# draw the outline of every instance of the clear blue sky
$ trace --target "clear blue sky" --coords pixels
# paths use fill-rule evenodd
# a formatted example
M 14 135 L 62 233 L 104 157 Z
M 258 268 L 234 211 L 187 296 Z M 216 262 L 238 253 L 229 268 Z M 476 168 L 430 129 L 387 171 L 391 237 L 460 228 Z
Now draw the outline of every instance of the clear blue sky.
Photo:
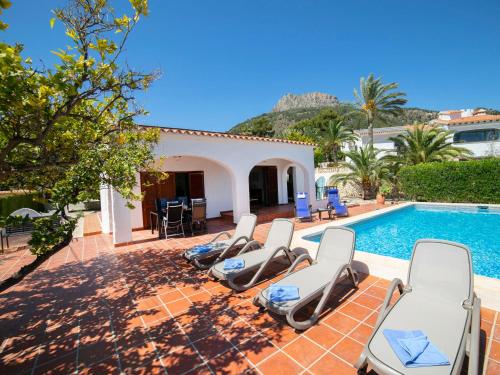
M 343 101 L 353 101 L 353 88 L 359 84 L 359 78 L 372 72 L 388 81 L 397 81 L 408 96 L 408 105 L 432 109 L 465 108 L 483 106 L 500 109 L 500 0 L 452 1 L 388 1 L 358 0 L 354 1 L 310 0 L 150 0 L 150 16 L 143 19 L 128 45 L 127 60 L 132 67 L 146 70 L 161 69 L 163 75 L 146 94 L 140 96 L 140 101 L 151 113 L 144 123 L 179 127 L 224 130 L 245 119 L 269 111 L 282 94 L 316 91 L 331 93 Z M 49 28 L 50 10 L 57 4 L 64 4 L 64 0 L 16 0 L 11 8 L 4 13 L 3 19 L 11 25 L 8 31 L 0 34 L 2 40 L 23 42 L 26 55 L 50 65 L 54 60 L 49 51 L 64 46 L 66 42 L 63 30 Z M 122 5 L 126 0 L 115 0 Z

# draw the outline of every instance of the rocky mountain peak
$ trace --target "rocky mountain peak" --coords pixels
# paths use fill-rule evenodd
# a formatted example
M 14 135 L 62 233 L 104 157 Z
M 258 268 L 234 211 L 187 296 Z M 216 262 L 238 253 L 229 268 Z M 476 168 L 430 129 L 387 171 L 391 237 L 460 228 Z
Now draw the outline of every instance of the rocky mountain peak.
M 281 112 L 286 111 L 291 109 L 304 108 L 313 108 L 330 107 L 335 106 L 339 104 L 338 98 L 335 96 L 329 94 L 317 92 L 308 93 L 297 95 L 289 93 L 281 97 L 275 106 L 272 111 L 275 112 Z

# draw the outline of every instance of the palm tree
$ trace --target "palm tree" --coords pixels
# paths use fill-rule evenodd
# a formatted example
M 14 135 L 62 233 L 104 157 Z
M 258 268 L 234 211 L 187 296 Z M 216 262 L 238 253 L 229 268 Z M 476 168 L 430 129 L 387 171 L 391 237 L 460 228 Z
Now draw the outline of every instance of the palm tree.
M 367 119 L 370 144 L 373 145 L 373 129 L 374 121 L 377 119 L 385 122 L 384 115 L 390 114 L 396 116 L 401 112 L 401 106 L 407 103 L 406 94 L 402 92 L 398 92 L 392 91 L 398 88 L 398 83 L 394 82 L 387 84 L 383 84 L 381 77 L 375 79 L 373 74 L 370 74 L 366 80 L 363 76 L 360 80 L 360 94 L 355 88 L 354 93 L 358 109 L 365 114 Z
M 357 140 L 357 136 L 356 136 L 351 128 L 347 126 L 341 118 L 337 118 L 337 119 L 329 121 L 325 130 L 321 132 L 319 137 L 324 149 L 327 153 L 331 155 L 332 160 L 336 165 L 339 160 L 339 154 L 343 145 L 349 142 L 353 142 Z
M 450 138 L 451 132 L 435 126 L 419 125 L 415 125 L 406 129 L 405 132 L 394 137 L 388 138 L 395 144 L 396 153 L 387 155 L 384 159 L 402 165 L 413 165 L 421 163 L 449 160 L 470 156 L 472 152 L 462 147 L 454 146 Z
M 360 148 L 356 147 L 353 151 L 347 152 L 346 157 L 350 160 L 343 164 L 349 171 L 348 173 L 332 176 L 329 182 L 333 185 L 340 183 L 352 182 L 361 187 L 363 194 L 363 199 L 371 199 L 382 181 L 386 179 L 388 171 L 386 164 L 383 159 L 377 157 L 382 150 L 375 149 L 370 145 L 366 145 Z

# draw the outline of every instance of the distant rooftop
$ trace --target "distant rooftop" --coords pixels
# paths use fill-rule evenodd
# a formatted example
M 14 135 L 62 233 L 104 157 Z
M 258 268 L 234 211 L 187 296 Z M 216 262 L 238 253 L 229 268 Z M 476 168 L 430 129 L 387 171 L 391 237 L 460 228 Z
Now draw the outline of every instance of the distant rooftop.
M 432 121 L 437 124 L 447 125 L 468 124 L 492 122 L 500 121 L 500 115 L 488 115 L 485 109 L 478 108 L 476 109 L 447 110 L 439 112 L 438 120 Z
M 496 122 L 500 121 L 500 115 L 489 115 L 485 114 L 483 115 L 477 115 L 455 118 L 447 120 L 443 119 L 438 119 L 434 121 L 438 124 L 449 125 L 468 124 L 479 123 Z

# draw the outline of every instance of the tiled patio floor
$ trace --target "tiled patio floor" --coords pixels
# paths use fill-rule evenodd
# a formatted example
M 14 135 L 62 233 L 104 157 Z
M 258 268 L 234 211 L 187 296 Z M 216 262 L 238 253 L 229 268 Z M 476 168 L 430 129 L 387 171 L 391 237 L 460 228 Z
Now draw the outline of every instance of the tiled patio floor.
M 243 373 L 286 374 L 303 373 L 354 374 L 352 364 L 357 358 L 376 320 L 377 311 L 385 294 L 388 281 L 365 274 L 358 290 L 353 290 L 348 283 L 339 288 L 319 324 L 300 335 L 279 319 L 257 311 L 250 300 L 268 281 L 244 293 L 238 294 L 207 278 L 205 272 L 196 271 L 180 257 L 182 250 L 192 244 L 206 241 L 211 235 L 182 239 L 156 241 L 116 248 L 111 245 L 109 236 L 97 235 L 73 241 L 70 245 L 49 259 L 45 264 L 14 287 L 0 294 L 0 374 L 79 373 L 108 374 L 124 372 L 145 374 L 156 373 L 180 374 L 211 373 L 224 374 Z M 497 312 L 484 309 L 482 316 L 482 351 L 489 353 L 488 374 L 498 374 L 500 367 L 500 320 Z M 269 223 L 257 227 L 256 238 L 261 241 L 269 227 Z

